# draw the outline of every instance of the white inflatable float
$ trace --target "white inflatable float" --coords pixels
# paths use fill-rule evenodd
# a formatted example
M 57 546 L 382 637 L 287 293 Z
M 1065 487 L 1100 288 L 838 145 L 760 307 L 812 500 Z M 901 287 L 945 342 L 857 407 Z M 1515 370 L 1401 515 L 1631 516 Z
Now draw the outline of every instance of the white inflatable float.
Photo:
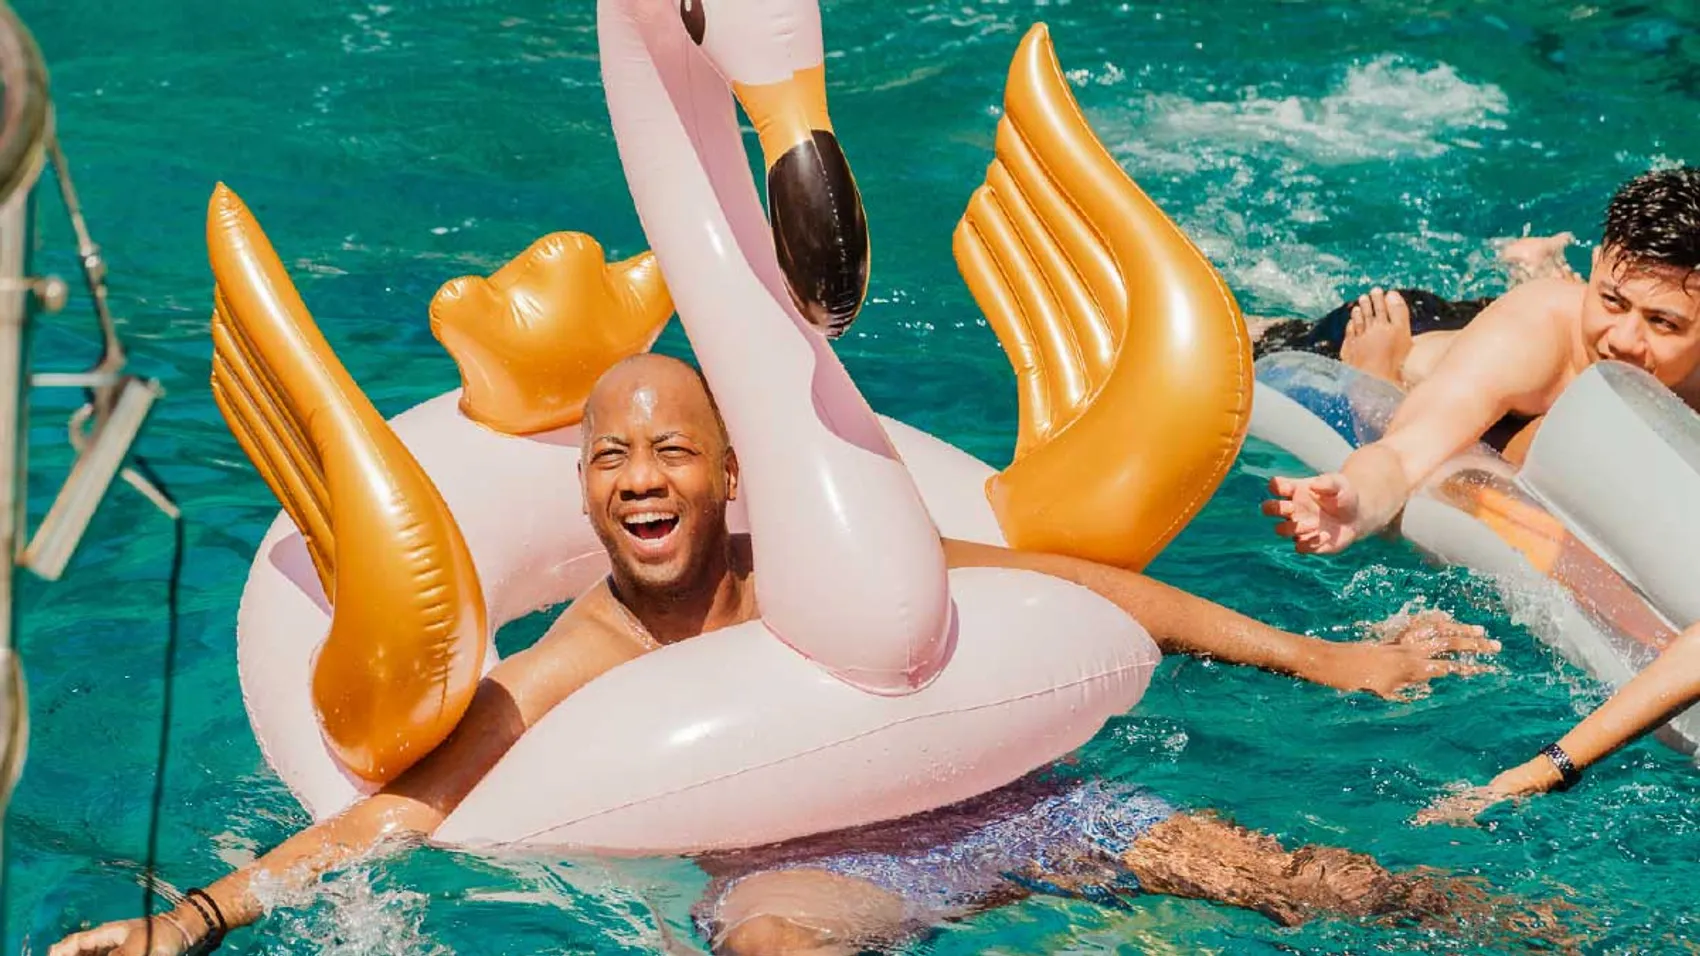
M 1683 628 L 1700 619 L 1700 418 L 1647 373 L 1621 363 L 1604 361 L 1579 376 L 1546 416 L 1519 470 L 1482 444 L 1449 462 L 1409 503 L 1397 525 L 1398 533 L 1435 560 L 1469 567 L 1495 579 L 1513 610 L 1539 637 L 1600 680 L 1618 687 L 1639 672 Z M 1395 387 L 1320 355 L 1290 351 L 1259 359 L 1249 435 L 1285 449 L 1317 472 L 1336 471 L 1354 448 L 1379 438 L 1402 395 Z M 1700 751 L 1699 706 L 1682 713 L 1660 732 L 1660 740 L 1688 754 Z

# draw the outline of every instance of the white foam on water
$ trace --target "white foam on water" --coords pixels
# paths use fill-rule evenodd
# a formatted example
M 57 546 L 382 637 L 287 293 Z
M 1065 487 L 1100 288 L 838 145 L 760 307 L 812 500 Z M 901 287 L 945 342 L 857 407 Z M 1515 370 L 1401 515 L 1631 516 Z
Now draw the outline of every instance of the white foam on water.
M 1373 242 L 1380 252 L 1362 257 L 1355 247 L 1347 258 L 1303 237 L 1327 232 L 1326 224 L 1362 201 L 1387 201 L 1389 178 L 1376 177 L 1374 167 L 1396 164 L 1387 172 L 1413 179 L 1435 168 L 1434 161 L 1460 150 L 1478 149 L 1482 132 L 1505 129 L 1510 100 L 1497 85 L 1469 81 L 1449 64 L 1415 64 L 1399 56 L 1386 55 L 1345 68 L 1321 93 L 1293 92 L 1288 81 L 1222 92 L 1212 85 L 1193 92 L 1152 91 L 1090 118 L 1115 156 L 1165 207 L 1226 276 L 1250 312 L 1314 316 L 1327 311 L 1368 283 L 1389 281 L 1373 272 L 1390 268 L 1387 262 L 1444 262 L 1464 271 L 1465 283 L 1479 271 L 1485 237 L 1464 236 L 1430 227 L 1424 190 L 1413 188 L 1398 195 L 1399 215 Z M 1151 68 L 1126 83 L 1123 72 L 1106 63 L 1107 69 L 1083 71 L 1076 85 L 1152 86 L 1165 81 Z
M 1399 57 L 1388 55 L 1351 67 L 1331 90 L 1316 98 L 1251 86 L 1228 100 L 1197 100 L 1174 94 L 1152 95 L 1146 109 L 1148 122 L 1143 131 L 1161 141 L 1203 140 L 1260 147 L 1280 146 L 1317 163 L 1347 163 L 1440 155 L 1452 148 L 1477 145 L 1465 133 L 1485 129 L 1503 129 L 1510 102 L 1496 85 L 1470 83 L 1446 63 L 1424 69 L 1408 65 Z
M 273 880 L 256 879 L 252 892 L 268 914 L 265 938 L 276 941 L 281 952 L 311 953 L 315 956 L 448 956 L 452 951 L 423 932 L 422 925 L 429 908 L 428 895 L 398 888 L 379 889 L 372 884 L 373 869 L 368 865 L 357 865 L 304 889 L 285 886 Z

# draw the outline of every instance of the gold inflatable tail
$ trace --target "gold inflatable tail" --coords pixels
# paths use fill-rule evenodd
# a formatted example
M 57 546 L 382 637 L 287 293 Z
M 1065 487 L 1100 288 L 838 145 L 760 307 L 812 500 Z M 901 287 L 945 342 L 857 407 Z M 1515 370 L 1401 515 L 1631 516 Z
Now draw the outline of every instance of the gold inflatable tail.
M 462 411 L 468 417 L 506 434 L 531 434 L 577 423 L 592 384 L 616 361 L 650 348 L 674 310 L 654 254 L 647 252 L 619 263 L 607 264 L 602 247 L 588 235 L 564 232 L 547 235 L 489 277 L 470 276 L 453 279 L 441 288 L 430 305 L 432 331 L 458 364 L 463 384 Z
M 207 237 L 215 283 L 213 395 L 229 427 L 302 534 L 333 611 L 331 628 L 314 664 L 312 692 L 324 735 L 336 756 L 353 772 L 372 783 L 390 780 L 438 745 L 459 722 L 480 680 L 487 637 L 486 610 L 469 550 L 437 489 L 349 375 L 320 333 L 264 233 L 242 201 L 221 183 L 210 202 Z
M 1020 422 L 1014 462 L 988 483 L 988 495 L 1008 541 L 1016 548 L 1069 554 L 1136 570 L 1145 566 L 1192 518 L 1218 487 L 1242 444 L 1249 418 L 1254 376 L 1249 333 L 1227 284 L 1189 239 L 1127 176 L 1089 128 L 1061 71 L 1045 27 L 1040 23 L 1023 38 L 1010 71 L 992 165 L 954 234 L 958 267 L 1018 374 Z

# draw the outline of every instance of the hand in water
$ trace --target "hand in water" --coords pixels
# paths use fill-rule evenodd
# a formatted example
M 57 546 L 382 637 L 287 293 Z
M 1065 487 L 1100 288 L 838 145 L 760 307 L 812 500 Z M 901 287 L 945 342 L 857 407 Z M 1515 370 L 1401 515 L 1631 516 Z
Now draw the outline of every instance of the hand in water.
M 1478 826 L 1476 817 L 1490 807 L 1511 798 L 1511 794 L 1501 793 L 1489 785 L 1472 787 L 1453 792 L 1436 800 L 1415 815 L 1413 822 L 1418 825 L 1447 824 L 1457 826 Z
M 1487 809 L 1507 800 L 1546 792 L 1562 780 L 1557 770 L 1546 757 L 1539 757 L 1501 773 L 1485 786 L 1470 787 L 1439 798 L 1417 814 L 1413 821 L 1420 826 L 1440 823 L 1462 826 L 1474 826 L 1478 815 Z
M 1339 655 L 1325 683 L 1342 690 L 1365 690 L 1390 699 L 1408 699 L 1426 692 L 1431 679 L 1449 675 L 1468 676 L 1490 671 L 1490 665 L 1448 655 L 1475 655 L 1496 653 L 1501 644 L 1486 637 L 1484 629 L 1459 622 L 1443 612 L 1428 611 L 1417 614 L 1393 617 L 1373 627 L 1376 639 L 1337 646 Z
M 108 923 L 90 930 L 73 934 L 55 944 L 49 951 L 48 956 L 168 956 L 181 956 L 191 950 L 199 939 L 191 938 L 178 917 L 162 914 L 151 918 L 152 932 L 148 932 L 150 920 L 134 919 Z
M 1276 534 L 1293 539 L 1297 552 L 1329 554 L 1343 551 L 1361 536 L 1356 525 L 1359 516 L 1359 499 L 1356 491 L 1342 474 L 1330 473 L 1306 479 L 1272 478 L 1268 487 L 1277 498 L 1264 502 L 1262 514 L 1283 519 L 1275 527 Z

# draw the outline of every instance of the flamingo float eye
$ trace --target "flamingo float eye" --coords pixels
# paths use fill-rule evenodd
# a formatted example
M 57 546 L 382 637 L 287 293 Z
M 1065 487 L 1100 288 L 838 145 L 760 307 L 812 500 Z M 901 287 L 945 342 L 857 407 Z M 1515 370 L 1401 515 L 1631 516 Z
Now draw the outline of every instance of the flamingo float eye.
M 681 19 L 692 41 L 699 46 L 703 43 L 706 27 L 706 12 L 704 8 L 704 0 L 680 0 L 679 10 Z

